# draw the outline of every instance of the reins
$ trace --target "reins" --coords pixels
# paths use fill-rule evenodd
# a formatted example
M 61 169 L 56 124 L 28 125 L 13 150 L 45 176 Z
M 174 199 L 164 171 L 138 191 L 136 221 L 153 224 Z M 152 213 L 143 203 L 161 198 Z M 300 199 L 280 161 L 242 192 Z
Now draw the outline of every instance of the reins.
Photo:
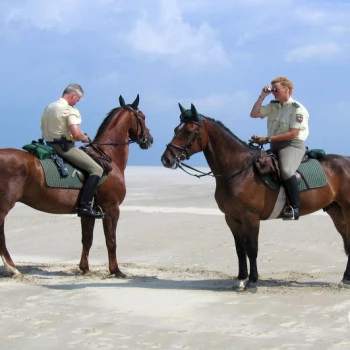
M 243 168 L 239 169 L 235 172 L 226 174 L 215 174 L 211 171 L 207 173 L 203 172 L 202 171 L 192 167 L 182 162 L 178 162 L 178 168 L 179 168 L 183 171 L 189 175 L 199 178 L 206 176 L 217 177 L 223 177 L 232 178 L 240 174 L 250 167 L 257 158 L 257 156 L 253 156 L 247 163 Z M 185 167 L 197 172 L 201 174 L 200 175 L 196 174 L 193 174 L 184 169 L 183 167 Z
M 195 177 L 200 178 L 205 176 L 209 176 L 217 178 L 218 177 L 223 177 L 232 178 L 240 174 L 250 167 L 258 157 L 257 155 L 252 156 L 245 166 L 232 173 L 224 174 L 215 174 L 211 171 L 207 173 L 186 164 L 181 160 L 185 159 L 189 159 L 188 152 L 193 145 L 196 139 L 198 138 L 201 144 L 201 139 L 200 130 L 202 126 L 202 123 L 195 122 L 191 122 L 199 127 L 194 134 L 188 145 L 186 147 L 182 147 L 175 145 L 171 143 L 167 145 L 167 148 L 175 159 L 177 160 L 177 166 L 183 171 L 187 174 Z M 179 155 L 175 155 L 171 148 L 176 148 L 181 150 L 183 152 Z M 185 167 L 197 173 L 191 173 L 183 168 Z M 254 150 L 259 149 L 250 145 L 248 146 Z

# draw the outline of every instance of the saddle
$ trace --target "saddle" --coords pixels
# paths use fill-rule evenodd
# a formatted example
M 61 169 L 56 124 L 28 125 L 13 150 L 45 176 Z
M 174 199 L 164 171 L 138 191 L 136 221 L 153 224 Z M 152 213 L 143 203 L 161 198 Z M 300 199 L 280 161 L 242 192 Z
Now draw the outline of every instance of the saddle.
M 37 141 L 33 140 L 31 144 L 25 145 L 21 148 L 36 156 L 39 160 L 44 169 L 47 185 L 50 187 L 73 188 L 81 188 L 84 181 L 85 183 L 86 175 L 83 170 L 77 168 L 61 157 L 59 155 L 50 145 L 45 144 L 44 139 L 40 139 Z M 112 169 L 110 164 L 111 160 L 109 157 L 103 154 L 103 158 L 93 152 L 88 151 L 85 147 L 80 147 L 84 151 L 100 165 L 104 169 L 104 174 L 99 184 L 103 183 L 107 175 Z
M 300 190 L 324 186 L 326 183 L 326 178 L 323 170 L 318 161 L 325 156 L 325 151 L 316 149 L 311 151 L 307 149 L 300 165 L 298 169 L 295 173 Z M 279 187 L 281 183 L 279 164 L 277 155 L 270 150 L 265 151 L 261 150 L 259 155 L 253 163 L 257 171 L 267 185 L 275 189 Z

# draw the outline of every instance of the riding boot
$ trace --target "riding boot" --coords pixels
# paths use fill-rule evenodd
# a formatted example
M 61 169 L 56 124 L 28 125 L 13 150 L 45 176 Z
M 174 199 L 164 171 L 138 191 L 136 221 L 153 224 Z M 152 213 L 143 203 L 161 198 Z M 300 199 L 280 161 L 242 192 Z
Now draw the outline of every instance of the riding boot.
M 105 214 L 101 211 L 95 211 L 92 207 L 92 203 L 94 195 L 100 178 L 98 176 L 94 175 L 90 175 L 86 180 L 83 186 L 83 188 L 81 192 L 80 202 L 78 208 L 77 206 L 78 216 L 80 217 L 85 216 L 97 218 L 103 218 Z
M 288 199 L 289 205 L 284 212 L 282 218 L 285 220 L 298 220 L 299 218 L 300 196 L 297 180 L 295 175 L 283 182 L 287 197 Z

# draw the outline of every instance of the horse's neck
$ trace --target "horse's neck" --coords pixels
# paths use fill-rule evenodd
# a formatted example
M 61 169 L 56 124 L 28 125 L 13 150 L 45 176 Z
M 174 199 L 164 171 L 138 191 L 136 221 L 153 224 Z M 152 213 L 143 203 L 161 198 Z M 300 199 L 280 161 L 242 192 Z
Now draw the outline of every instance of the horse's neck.
M 129 153 L 129 126 L 121 123 L 118 123 L 121 125 L 116 125 L 110 130 L 106 130 L 105 134 L 96 142 L 101 144 L 101 148 L 112 160 L 118 167 L 120 169 L 125 169 L 128 161 Z
M 207 146 L 203 151 L 209 166 L 215 175 L 217 174 L 230 171 L 241 168 L 246 162 L 247 158 L 251 158 L 251 153 L 248 151 L 246 146 L 235 136 L 227 130 L 214 122 L 211 122 L 209 126 L 207 123 L 208 141 Z

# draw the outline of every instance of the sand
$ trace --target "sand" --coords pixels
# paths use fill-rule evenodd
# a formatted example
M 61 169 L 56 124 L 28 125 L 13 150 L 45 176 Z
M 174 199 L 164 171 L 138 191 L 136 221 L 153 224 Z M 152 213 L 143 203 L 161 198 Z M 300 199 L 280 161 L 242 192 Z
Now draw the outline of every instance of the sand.
M 231 288 L 238 271 L 234 240 L 213 198 L 215 185 L 211 177 L 198 179 L 181 172 L 158 167 L 127 167 L 127 197 L 121 207 L 121 215 L 117 232 L 118 245 L 117 254 L 120 267 L 128 279 L 117 279 L 109 275 L 106 250 L 101 222 L 96 223 L 94 241 L 90 256 L 90 265 L 93 275 L 88 277 L 80 274 L 78 267 L 81 251 L 80 221 L 75 215 L 52 215 L 39 212 L 20 204 L 16 205 L 7 218 L 5 227 L 8 248 L 23 277 L 10 278 L 3 275 L 5 269 L 0 264 L 0 349 L 263 349 L 350 349 L 350 289 L 338 288 L 347 262 L 341 238 L 329 217 L 321 212 L 303 217 L 297 223 L 271 219 L 261 224 L 258 264 L 260 278 L 257 293 L 237 292 Z

